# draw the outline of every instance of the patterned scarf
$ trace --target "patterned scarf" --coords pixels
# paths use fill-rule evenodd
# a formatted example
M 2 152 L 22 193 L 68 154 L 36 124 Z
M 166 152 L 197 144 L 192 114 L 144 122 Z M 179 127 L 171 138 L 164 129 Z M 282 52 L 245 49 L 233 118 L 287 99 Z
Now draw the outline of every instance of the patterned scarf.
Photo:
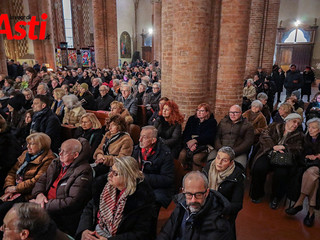
M 126 191 L 122 191 L 122 193 L 119 198 L 120 199 L 117 199 L 116 188 L 111 185 L 107 183 L 100 197 L 100 206 L 99 204 L 100 213 L 98 217 L 99 219 L 99 225 L 101 229 L 105 229 L 106 230 L 114 237 L 116 233 L 120 223 L 123 216 L 123 212 L 127 199 L 127 195 Z
M 128 133 L 124 132 L 119 132 L 114 135 L 109 138 L 111 139 L 106 138 L 105 144 L 103 146 L 103 151 L 105 155 L 109 155 L 109 151 L 108 149 L 110 145 L 111 144 L 117 140 L 124 135 L 128 135 Z
M 215 164 L 215 160 L 211 163 L 209 173 L 209 188 L 217 191 L 219 186 L 226 178 L 232 174 L 235 168 L 235 164 L 233 160 L 233 162 L 228 168 L 221 172 L 218 172 L 216 169 Z

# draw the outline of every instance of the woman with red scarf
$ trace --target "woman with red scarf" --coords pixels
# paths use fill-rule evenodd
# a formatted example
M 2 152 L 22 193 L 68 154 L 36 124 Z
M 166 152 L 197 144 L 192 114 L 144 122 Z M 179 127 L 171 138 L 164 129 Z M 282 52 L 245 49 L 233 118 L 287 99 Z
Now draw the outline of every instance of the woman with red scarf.
M 102 240 L 113 239 L 128 239 L 132 240 L 139 239 L 153 239 L 153 227 L 156 223 L 155 204 L 155 198 L 152 190 L 149 185 L 145 183 L 143 174 L 139 169 L 137 161 L 133 158 L 128 156 L 116 158 L 112 167 L 108 175 L 108 181 L 104 186 L 101 195 L 99 189 L 83 211 L 76 235 L 76 239 L 98 239 Z M 104 180 L 100 178 L 100 182 L 97 185 Z

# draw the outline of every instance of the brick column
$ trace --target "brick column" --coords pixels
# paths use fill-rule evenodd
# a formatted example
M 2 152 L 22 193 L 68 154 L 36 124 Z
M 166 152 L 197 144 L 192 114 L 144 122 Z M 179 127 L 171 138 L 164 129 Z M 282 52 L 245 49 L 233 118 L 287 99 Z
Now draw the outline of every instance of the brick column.
M 161 81 L 162 87 L 161 85 L 162 96 L 170 97 L 172 94 L 171 88 L 172 84 L 172 63 L 173 65 L 172 56 L 173 33 L 173 13 L 174 15 L 173 4 L 174 0 L 162 0 L 162 9 L 161 26 L 162 26 L 161 33 L 161 41 L 162 45 L 161 54 L 161 61 L 162 68 L 161 77 Z
M 160 61 L 161 55 L 161 10 L 162 6 L 161 0 L 160 0 L 153 2 L 153 18 L 154 20 L 153 25 L 154 23 L 153 30 L 153 44 L 154 42 L 153 48 L 154 54 L 153 59 Z
M 4 43 L 3 36 L 1 33 L 0 38 L 0 74 L 8 75 L 6 74 L 8 74 L 7 69 L 6 56 L 5 52 L 5 48 Z
M 176 0 L 172 1 L 162 1 L 162 30 L 162 44 L 163 48 L 162 52 L 163 68 L 162 80 L 165 85 L 163 95 L 175 100 L 180 107 L 181 111 L 188 116 L 193 115 L 195 109 L 198 104 L 207 100 L 206 92 L 208 87 L 206 83 L 208 77 L 209 41 L 208 37 L 210 33 L 211 5 L 211 0 Z M 170 33 L 171 23 L 173 23 L 172 28 L 172 38 Z M 172 15 L 173 21 L 169 21 Z M 170 47 L 172 44 L 172 50 Z
M 262 67 L 269 73 L 270 73 L 272 69 L 275 46 L 277 31 L 278 20 L 280 5 L 280 0 L 271 0 L 267 1 L 269 2 L 267 10 L 267 17 L 265 33 L 264 44 L 262 61 Z
M 34 54 L 35 60 L 39 61 L 39 64 L 45 63 L 49 63 L 50 68 L 56 70 L 55 56 L 54 35 L 52 19 L 51 2 L 50 0 L 42 0 L 44 1 L 36 0 L 29 0 L 29 7 L 31 16 L 36 16 L 37 22 L 41 19 L 40 17 L 42 13 L 46 13 L 48 17 L 47 16 L 46 23 L 47 21 L 46 30 L 46 36 L 50 35 L 49 39 L 41 40 L 33 40 L 34 48 Z M 35 33 L 39 36 L 40 25 L 35 27 Z
M 117 31 L 117 21 L 116 0 L 93 0 L 92 3 L 93 8 L 94 32 L 95 59 L 97 67 L 104 68 L 108 66 L 113 67 L 118 66 L 118 54 Z
M 216 118 L 219 120 L 226 114 L 229 107 L 233 104 L 241 104 L 242 98 L 243 80 L 245 72 L 246 58 L 247 49 L 248 33 L 251 0 L 223 0 L 221 4 L 221 18 L 219 52 L 216 95 L 215 114 Z
M 263 28 L 264 16 L 264 11 L 266 3 L 267 0 L 252 0 L 251 7 L 250 19 L 249 30 L 248 45 L 246 65 L 245 76 L 246 77 L 252 76 L 257 70 L 257 69 L 261 63 L 260 62 L 260 56 L 262 35 L 264 34 Z

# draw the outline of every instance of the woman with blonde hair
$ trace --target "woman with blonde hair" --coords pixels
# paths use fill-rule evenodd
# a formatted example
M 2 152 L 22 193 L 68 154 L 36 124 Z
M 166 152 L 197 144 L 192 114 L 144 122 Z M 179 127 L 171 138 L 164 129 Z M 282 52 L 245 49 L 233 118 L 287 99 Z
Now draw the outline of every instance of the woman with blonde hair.
M 95 114 L 91 113 L 86 113 L 80 117 L 80 126 L 76 129 L 74 137 L 77 138 L 82 137 L 88 140 L 89 143 L 91 147 L 91 158 L 92 158 L 95 151 L 99 145 L 102 139 L 103 135 L 102 130 L 102 126 Z
M 150 187 L 144 180 L 144 175 L 139 169 L 137 161 L 133 158 L 129 156 L 123 156 L 115 159 L 107 177 L 107 182 L 104 186 L 106 179 L 100 179 L 100 189 L 96 192 L 91 200 L 83 211 L 76 235 L 76 239 L 95 239 L 123 238 L 127 238 L 131 240 L 146 239 L 153 239 L 153 227 L 157 220 L 155 210 L 155 199 L 153 191 Z
M 133 119 L 129 112 L 124 106 L 122 102 L 117 101 L 113 101 L 110 105 L 111 111 L 109 113 L 109 117 L 111 117 L 117 115 L 121 116 L 125 121 L 127 125 L 128 126 L 133 123 Z
M 55 113 L 61 122 L 62 122 L 64 114 L 64 104 L 62 99 L 66 94 L 64 89 L 60 88 L 56 88 L 53 90 L 53 94 L 54 100 L 51 106 L 51 110 Z
M 12 207 L 14 203 L 19 202 L 28 201 L 31 197 L 31 193 L 33 188 L 35 184 L 42 174 L 44 174 L 52 161 L 55 157 L 54 153 L 50 150 L 51 141 L 50 137 L 43 133 L 38 132 L 29 135 L 26 139 L 27 143 L 27 149 L 21 154 L 16 163 L 9 172 L 5 180 L 4 187 L 4 194 L 0 197 L 3 202 L 0 206 L 0 221 L 2 221 L 4 217 L 8 210 Z

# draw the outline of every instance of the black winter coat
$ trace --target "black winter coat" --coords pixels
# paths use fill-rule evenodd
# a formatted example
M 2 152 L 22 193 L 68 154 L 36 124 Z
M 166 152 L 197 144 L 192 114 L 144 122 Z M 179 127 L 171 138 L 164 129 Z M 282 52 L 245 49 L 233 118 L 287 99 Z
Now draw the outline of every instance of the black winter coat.
M 313 71 L 312 70 L 308 72 L 304 71 L 303 74 L 303 84 L 302 91 L 301 95 L 303 96 L 304 95 L 311 95 L 311 86 L 312 84 L 315 80 L 315 76 Z
M 217 191 L 219 192 L 225 197 L 229 200 L 230 204 L 224 211 L 223 213 L 226 215 L 230 216 L 234 221 L 238 213 L 242 208 L 243 206 L 244 188 L 244 184 L 245 176 L 243 171 L 241 167 L 238 166 L 238 163 L 235 162 L 236 166 L 235 165 L 235 169 L 232 174 L 225 179 L 219 186 Z M 208 176 L 210 168 L 212 161 L 210 161 L 206 166 L 204 169 L 205 174 Z
M 148 158 L 146 162 L 142 161 L 141 153 L 141 149 L 139 145 L 135 145 L 132 156 L 138 161 L 140 166 L 143 167 L 143 172 L 145 176 L 145 180 L 149 183 L 153 190 L 156 198 L 156 201 L 160 203 L 163 207 L 167 208 L 171 201 L 174 193 L 174 165 L 173 160 L 170 153 L 170 150 L 159 138 L 154 148 L 155 153 Z
M 216 191 L 211 190 L 206 200 L 205 204 L 199 212 L 195 214 L 193 218 L 186 222 L 185 232 L 182 237 L 180 233 L 182 220 L 185 214 L 188 214 L 189 211 L 187 210 L 185 198 L 183 194 L 178 194 L 175 200 L 176 207 L 168 220 L 158 236 L 156 240 L 174 240 L 178 239 L 189 240 L 212 240 L 216 239 L 223 240 L 228 240 L 233 239 L 232 231 L 230 229 L 230 223 L 223 216 L 224 209 L 228 207 L 229 203 L 227 199 L 223 197 L 220 193 Z
M 61 138 L 60 134 L 61 130 L 61 124 L 57 116 L 52 112 L 50 108 L 46 107 L 48 108 L 45 108 L 40 112 L 35 113 L 32 119 L 32 121 L 30 131 L 33 132 L 42 132 L 48 135 L 51 139 L 51 147 L 52 151 L 57 153 L 59 148 L 61 144 Z
M 81 96 L 79 94 L 79 101 L 81 101 L 82 105 L 83 108 L 87 110 L 96 110 L 96 103 L 92 94 L 90 94 L 92 93 L 88 91 L 86 92 Z
M 139 183 L 138 183 L 136 191 L 132 195 L 128 196 L 126 204 L 123 212 L 123 216 L 118 228 L 116 235 L 107 239 L 112 240 L 128 240 L 153 239 L 153 226 L 156 222 L 157 218 L 155 210 L 155 199 L 151 187 L 144 181 Z M 107 175 L 99 177 L 96 192 L 83 211 L 81 217 L 79 225 L 77 230 L 76 239 L 81 239 L 81 235 L 84 230 L 88 229 L 93 231 L 97 223 L 97 214 L 99 209 L 100 199 L 100 195 L 107 180 Z
M 299 71 L 297 70 L 294 72 L 293 72 L 290 70 L 286 72 L 286 77 L 284 81 L 284 86 L 287 90 L 291 90 L 292 91 L 300 89 L 303 85 L 303 80 L 301 75 Z
M 284 72 L 282 70 L 280 74 L 278 71 L 278 69 L 277 69 L 272 72 L 272 81 L 275 82 L 276 86 L 276 92 L 281 92 L 283 91 L 283 87 L 285 76 Z
M 190 140 L 191 140 L 193 135 L 199 136 L 194 138 L 198 141 L 198 145 L 209 145 L 213 146 L 217 130 L 217 122 L 215 119 L 213 114 L 211 114 L 209 118 L 201 123 L 199 119 L 194 115 L 195 116 L 190 116 L 186 124 L 185 131 L 184 129 L 183 135 L 183 139 L 185 144 Z
M 109 111 L 110 109 L 110 105 L 112 101 L 113 103 L 114 99 L 110 94 L 106 94 L 106 95 L 102 97 L 100 96 L 95 100 L 96 102 L 96 109 L 99 110 Z
M 0 132 L 0 186 L 2 190 L 2 188 L 4 181 L 9 171 L 14 165 L 16 162 L 18 157 L 21 155 L 22 151 L 21 146 L 16 138 L 11 134 L 9 129 L 3 132 Z
M 170 148 L 173 158 L 177 158 L 178 155 L 181 149 L 181 143 L 182 129 L 181 124 L 177 123 L 171 125 L 165 120 L 163 116 L 159 116 L 155 121 L 154 123 L 154 127 L 157 128 L 158 132 L 158 136 L 162 138 L 164 143 Z

